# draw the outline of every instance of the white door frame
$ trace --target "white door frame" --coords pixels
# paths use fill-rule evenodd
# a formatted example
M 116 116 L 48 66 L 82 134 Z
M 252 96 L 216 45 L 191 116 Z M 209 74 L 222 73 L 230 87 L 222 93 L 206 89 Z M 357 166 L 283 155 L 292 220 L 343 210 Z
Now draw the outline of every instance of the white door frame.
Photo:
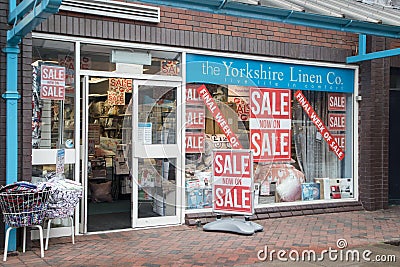
M 132 159 L 133 173 L 138 173 L 138 160 L 141 158 L 168 158 L 176 160 L 176 191 L 175 195 L 176 199 L 175 214 L 174 216 L 166 216 L 142 218 L 138 218 L 138 184 L 133 176 L 132 191 L 132 224 L 133 228 L 177 224 L 182 223 L 183 206 L 182 189 L 184 185 L 182 171 L 183 170 L 182 159 L 183 154 L 182 151 L 182 128 L 183 122 L 182 113 L 182 101 L 183 97 L 182 82 L 163 81 L 154 81 L 134 80 L 132 113 Z M 138 107 L 138 100 L 139 86 L 141 85 L 152 86 L 169 86 L 177 88 L 176 111 L 177 120 L 176 137 L 176 144 L 160 144 L 144 145 L 134 141 L 138 139 L 138 132 L 136 127 L 138 124 L 138 116 L 139 112 Z
M 82 168 L 82 184 L 84 188 L 83 198 L 81 202 L 80 211 L 80 232 L 84 234 L 87 233 L 87 215 L 88 175 L 87 168 L 83 167 L 88 165 L 88 133 L 88 120 L 89 82 L 89 77 L 120 78 L 129 78 L 133 79 L 134 83 L 132 98 L 137 100 L 137 91 L 139 85 L 165 85 L 177 87 L 177 110 L 176 114 L 177 118 L 177 145 L 163 145 L 163 151 L 168 150 L 173 147 L 176 158 L 177 169 L 176 186 L 176 216 L 165 216 L 157 218 L 138 218 L 137 202 L 138 196 L 137 184 L 133 183 L 132 194 L 132 228 L 162 225 L 181 224 L 184 219 L 183 203 L 184 201 L 183 196 L 184 177 L 182 173 L 184 161 L 183 152 L 181 155 L 177 152 L 182 150 L 184 139 L 180 125 L 183 125 L 184 120 L 182 119 L 184 110 L 182 110 L 183 92 L 184 89 L 182 77 L 171 76 L 131 74 L 100 71 L 81 70 L 79 80 L 82 81 L 82 143 L 80 153 Z M 138 121 L 137 112 L 137 105 L 133 105 L 132 110 L 132 126 Z M 132 157 L 132 167 L 137 169 L 138 158 Z M 136 155 L 141 156 L 139 149 Z M 135 132 L 132 127 L 133 139 Z M 153 148 L 148 151 L 154 151 Z

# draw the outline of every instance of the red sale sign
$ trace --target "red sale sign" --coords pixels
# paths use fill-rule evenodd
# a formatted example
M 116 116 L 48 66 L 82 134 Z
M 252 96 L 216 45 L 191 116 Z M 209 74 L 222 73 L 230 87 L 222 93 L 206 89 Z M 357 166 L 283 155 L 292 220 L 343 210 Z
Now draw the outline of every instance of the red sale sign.
M 186 132 L 185 139 L 186 149 L 186 153 L 204 153 L 204 149 L 205 133 L 199 132 Z
M 186 86 L 186 104 L 189 105 L 203 105 L 203 100 L 200 96 L 197 91 L 198 85 L 188 84 Z
M 65 67 L 50 65 L 41 65 L 41 85 L 40 96 L 42 99 L 63 100 L 65 99 Z
M 287 161 L 291 159 L 291 94 L 290 90 L 285 89 L 251 88 L 250 93 L 250 147 L 254 153 L 254 160 L 258 162 Z
M 193 108 L 186 108 L 186 128 L 189 129 L 205 129 L 205 116 L 206 116 L 204 107 L 197 107 Z
M 208 109 L 211 113 L 218 125 L 225 135 L 230 143 L 232 148 L 237 149 L 241 149 L 242 147 L 237 136 L 236 135 L 231 129 L 228 122 L 211 95 L 205 85 L 203 85 L 197 88 L 197 92 L 203 100 L 204 103 Z
M 344 134 L 336 134 L 334 135 L 333 136 L 333 137 L 335 141 L 343 151 L 345 151 L 346 143 L 346 135 Z
M 339 93 L 328 93 L 328 110 L 331 111 L 346 111 L 346 98 L 345 94 Z
M 214 150 L 213 173 L 213 211 L 217 212 L 239 214 L 248 215 L 252 215 L 254 211 L 253 198 L 253 162 L 251 150 L 242 150 Z
M 329 129 L 332 131 L 345 131 L 346 129 L 346 115 L 344 114 L 331 113 L 328 115 Z
M 317 128 L 326 142 L 328 143 L 330 149 L 335 153 L 337 157 L 341 160 L 343 159 L 345 155 L 343 151 L 332 135 L 329 131 L 326 126 L 319 117 L 306 98 L 299 89 L 294 95 L 297 101 L 299 102 L 303 109 Z
M 118 93 L 132 92 L 133 81 L 132 79 L 116 78 L 110 78 L 109 81 L 109 91 L 113 92 Z

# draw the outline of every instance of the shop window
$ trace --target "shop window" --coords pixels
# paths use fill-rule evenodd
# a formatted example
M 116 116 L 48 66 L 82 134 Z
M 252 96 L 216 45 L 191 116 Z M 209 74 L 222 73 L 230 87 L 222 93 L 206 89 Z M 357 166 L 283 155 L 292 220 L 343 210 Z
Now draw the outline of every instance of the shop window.
M 70 148 L 74 148 L 75 110 L 75 72 L 74 43 L 37 39 L 33 39 L 32 88 L 32 149 L 54 149 L 62 147 Z
M 302 90 L 300 96 L 296 90 L 285 89 L 257 88 L 253 86 L 242 86 L 207 84 L 187 84 L 186 91 L 186 209 L 212 208 L 212 149 L 231 149 L 241 148 L 253 150 L 254 168 L 254 182 L 256 186 L 255 204 L 268 204 L 281 202 L 308 201 L 332 199 L 354 198 L 352 158 L 353 115 L 352 94 Z M 198 88 L 205 88 L 206 94 L 200 95 Z M 325 134 L 324 128 L 330 132 L 329 139 Z M 213 98 L 205 100 L 208 95 Z
M 86 61 L 81 63 L 81 68 L 85 69 L 103 71 L 109 71 L 134 74 L 152 74 L 174 76 L 181 76 L 181 71 L 180 66 L 181 58 L 180 53 L 161 51 L 137 49 L 121 47 L 102 46 L 87 44 L 82 44 L 81 49 L 82 58 Z

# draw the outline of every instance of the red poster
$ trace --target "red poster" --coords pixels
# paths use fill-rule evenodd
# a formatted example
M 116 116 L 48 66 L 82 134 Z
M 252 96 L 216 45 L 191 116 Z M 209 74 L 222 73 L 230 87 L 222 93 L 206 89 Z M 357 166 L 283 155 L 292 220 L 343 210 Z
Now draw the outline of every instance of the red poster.
M 108 91 L 108 96 L 107 100 L 109 105 L 113 106 L 114 105 L 125 105 L 125 93 L 123 92 L 118 92 Z
M 189 105 L 197 105 L 203 106 L 203 100 L 200 96 L 197 91 L 198 85 L 191 84 L 187 84 L 186 87 L 186 104 Z
M 242 147 L 237 136 L 236 135 L 231 129 L 228 122 L 216 103 L 206 87 L 203 85 L 197 88 L 197 92 L 203 100 L 209 111 L 210 111 L 218 125 L 220 127 L 230 143 L 232 148 L 235 149 L 241 149 Z
M 291 94 L 290 90 L 285 89 L 251 88 L 250 93 L 250 147 L 254 153 L 254 162 L 287 161 L 291 159 Z
M 346 116 L 345 114 L 331 113 L 328 116 L 328 118 L 329 130 L 334 131 L 345 131 L 346 129 Z
M 320 132 L 324 139 L 328 144 L 331 150 L 335 153 L 337 157 L 341 160 L 343 159 L 345 155 L 343 151 L 335 140 L 334 138 L 325 125 L 316 113 L 308 101 L 299 89 L 295 94 L 295 97 L 311 120 L 317 128 L 319 132 Z
M 346 142 L 346 135 L 344 134 L 334 134 L 333 137 L 336 142 L 343 151 L 345 151 L 346 144 L 345 140 Z
M 204 153 L 204 148 L 205 134 L 201 132 L 186 132 L 185 140 L 186 148 L 186 153 Z
M 40 96 L 42 99 L 61 100 L 65 100 L 65 67 L 48 65 L 41 65 L 41 85 Z
M 189 129 L 205 129 L 205 116 L 206 116 L 204 107 L 195 107 L 191 108 L 186 108 L 186 128 Z
M 328 93 L 328 110 L 331 111 L 346 111 L 346 98 L 345 94 L 341 93 Z
M 132 79 L 116 78 L 110 78 L 109 81 L 109 91 L 119 93 L 132 92 L 132 87 L 133 83 Z
M 252 215 L 254 210 L 252 190 L 253 186 L 253 162 L 250 150 L 215 150 L 213 157 L 213 211 L 218 212 L 230 213 L 235 214 Z

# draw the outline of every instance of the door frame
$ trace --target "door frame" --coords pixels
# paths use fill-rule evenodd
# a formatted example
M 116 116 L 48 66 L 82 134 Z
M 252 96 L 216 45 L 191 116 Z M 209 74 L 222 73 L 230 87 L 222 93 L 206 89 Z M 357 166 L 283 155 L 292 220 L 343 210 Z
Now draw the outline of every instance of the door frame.
M 176 191 L 175 216 L 169 216 L 154 217 L 140 218 L 138 216 L 138 208 L 139 204 L 138 199 L 138 182 L 132 182 L 132 228 L 178 224 L 182 222 L 182 216 L 183 198 L 181 197 L 183 193 L 183 177 L 182 173 L 183 165 L 182 157 L 183 159 L 182 146 L 182 133 L 181 129 L 183 128 L 182 107 L 183 91 L 181 82 L 146 80 L 133 80 L 132 109 L 132 160 L 132 164 L 131 164 L 133 172 L 137 174 L 139 166 L 138 161 L 142 158 L 165 158 L 176 159 Z M 176 133 L 176 144 L 158 144 L 144 145 L 134 141 L 134 140 L 138 140 L 138 132 L 136 127 L 139 123 L 138 118 L 138 101 L 139 87 L 140 85 L 161 86 L 167 86 L 176 87 L 177 92 L 176 99 L 176 120 L 177 124 Z M 131 178 L 135 181 L 135 177 Z
M 102 71 L 80 70 L 79 81 L 81 81 L 82 100 L 81 113 L 75 116 L 82 116 L 82 126 L 81 132 L 82 142 L 80 145 L 80 160 L 77 160 L 76 168 L 81 169 L 81 174 L 83 190 L 83 196 L 80 207 L 80 223 L 79 227 L 81 235 L 89 233 L 87 229 L 88 217 L 87 211 L 88 205 L 87 197 L 88 195 L 88 170 L 79 165 L 87 166 L 88 162 L 88 128 L 89 82 L 89 77 L 120 78 L 126 78 L 133 79 L 133 83 L 136 84 L 136 91 L 138 84 L 156 84 L 160 85 L 165 84 L 177 86 L 177 118 L 177 122 L 183 124 L 182 118 L 185 111 L 183 103 L 184 95 L 184 89 L 183 78 L 178 76 L 167 76 L 159 75 L 137 74 L 121 73 Z M 182 170 L 184 163 L 184 150 L 181 155 L 177 155 L 176 162 L 177 160 L 176 197 L 176 216 L 171 216 L 156 218 L 142 218 L 147 220 L 142 220 L 138 222 L 137 200 L 135 207 L 133 199 L 137 199 L 137 184 L 136 189 L 132 188 L 131 209 L 132 207 L 132 228 L 141 227 L 146 227 L 177 224 L 182 224 L 184 221 L 184 190 L 182 189 L 184 184 Z M 180 152 L 184 147 L 184 127 L 177 126 L 177 144 Z M 136 118 L 137 123 L 137 114 L 132 110 L 132 127 Z M 131 98 L 134 98 L 135 92 L 134 90 Z M 134 134 L 133 127 L 132 128 L 132 134 Z M 135 167 L 132 162 L 131 166 Z M 131 158 L 134 162 L 134 157 Z

